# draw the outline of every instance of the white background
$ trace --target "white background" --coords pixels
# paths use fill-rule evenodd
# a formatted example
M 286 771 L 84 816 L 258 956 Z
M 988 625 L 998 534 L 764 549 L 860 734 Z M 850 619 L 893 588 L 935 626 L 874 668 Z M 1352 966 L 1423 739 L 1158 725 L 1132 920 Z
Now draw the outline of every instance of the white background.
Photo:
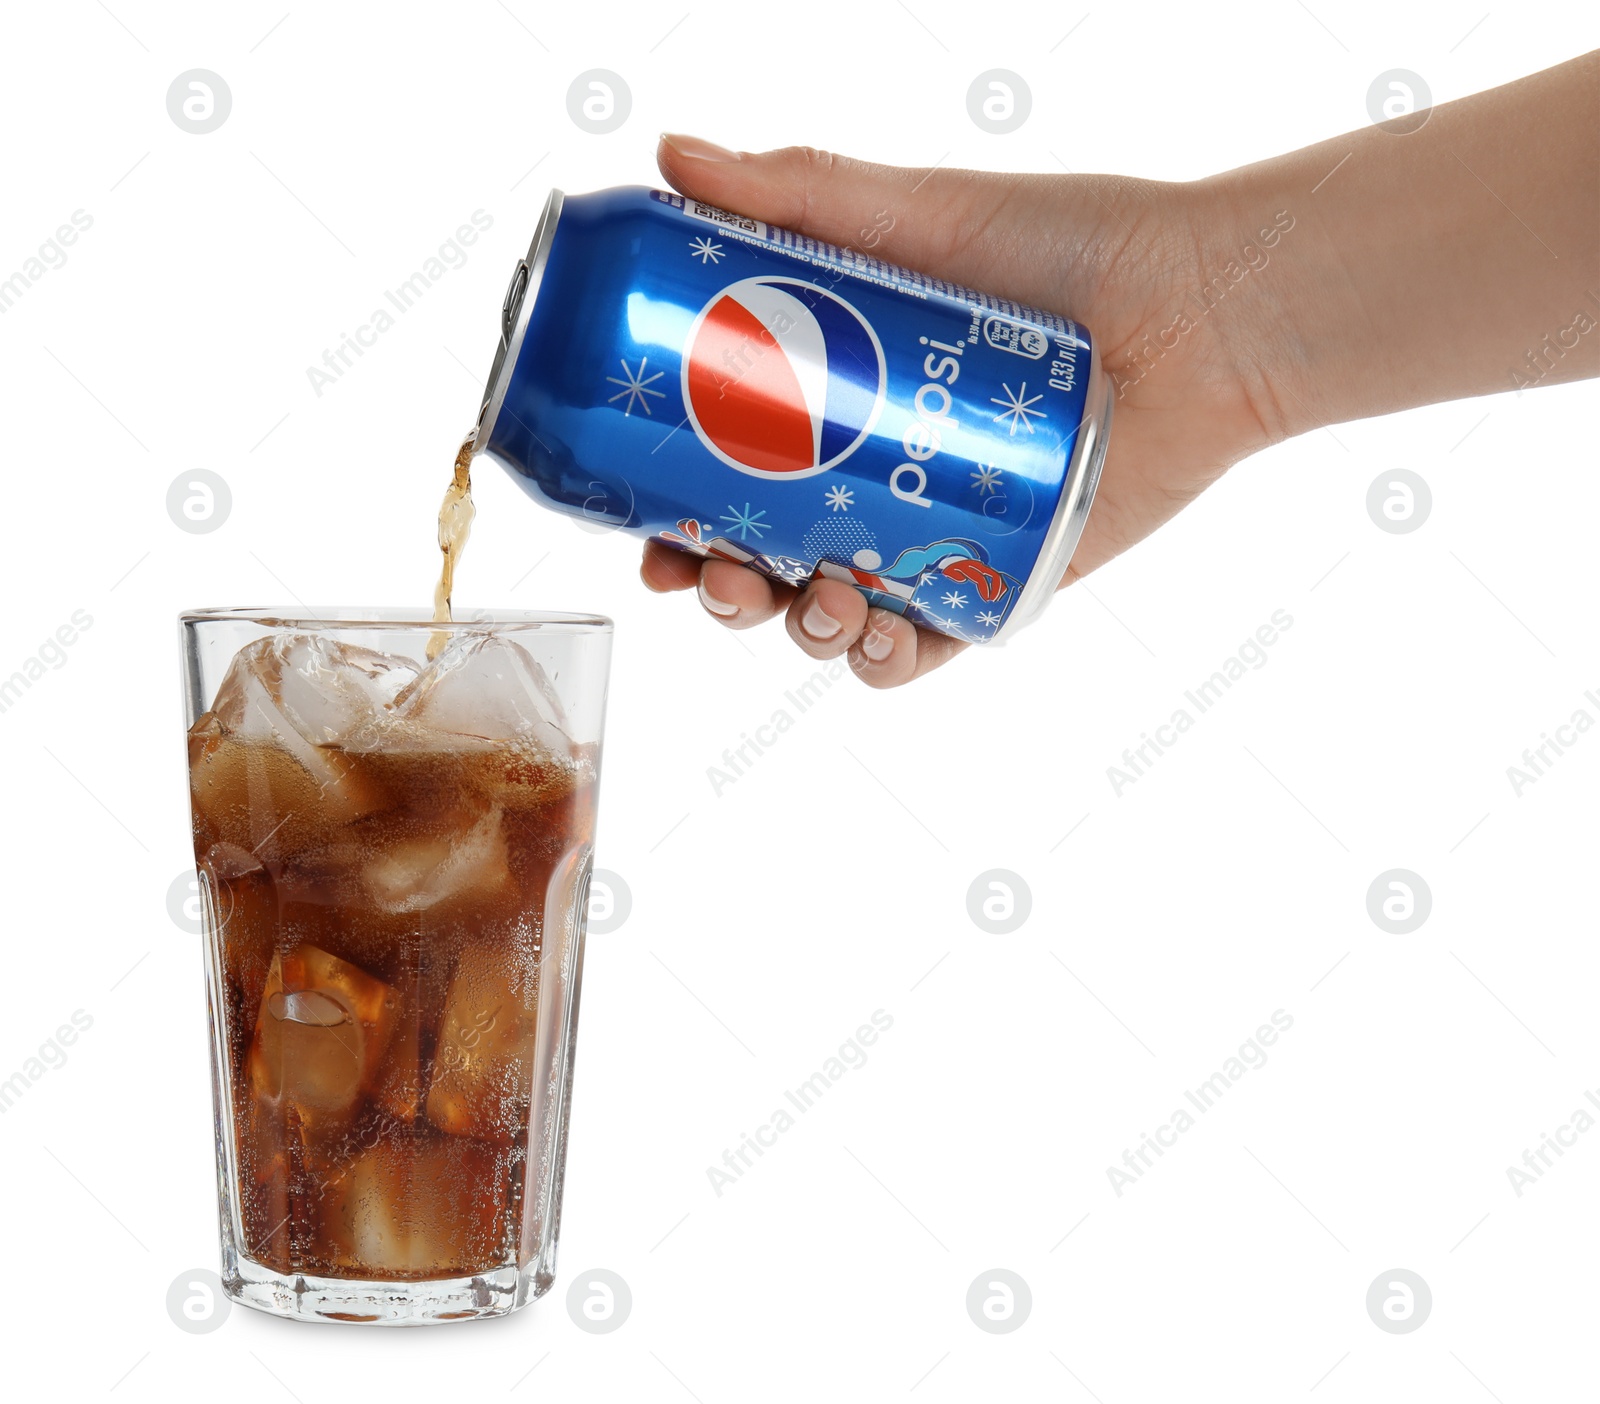
M 1594 386 L 1454 403 L 1316 434 L 1246 462 L 1154 538 L 1067 594 L 1019 641 L 889 695 L 842 680 L 720 798 L 705 771 L 813 671 L 776 626 L 741 636 L 637 585 L 635 540 L 583 533 L 485 470 L 462 604 L 602 610 L 618 621 L 598 862 L 632 887 L 628 923 L 589 942 L 559 1283 L 547 1300 L 498 1323 L 410 1333 L 305 1328 L 237 1308 L 214 1335 L 178 1332 L 164 1302 L 178 1273 L 217 1264 L 200 944 L 168 918 L 166 891 L 189 861 L 174 616 L 195 604 L 425 604 L 436 563 L 432 516 L 491 358 L 502 291 L 547 191 L 652 181 L 655 133 L 683 129 L 748 149 L 804 141 L 903 164 L 1101 170 L 1187 180 L 1363 125 L 1368 83 L 1395 66 L 1421 72 L 1439 102 L 1510 80 L 1593 47 L 1597 24 L 1577 6 L 1262 4 L 1097 7 L 902 5 L 646 5 L 227 6 L 75 1 L 8 10 L 2 278 L 81 208 L 94 226 L 0 318 L 12 571 L 0 666 L 9 675 L 80 608 L 94 624 L 0 720 L 9 789 L 8 1015 L 0 1024 L 0 1080 L 81 1008 L 93 1027 L 0 1117 L 11 1372 L 30 1393 L 65 1382 L 87 1397 L 346 1400 L 380 1395 L 733 1400 L 843 1398 L 1138 1400 L 1570 1399 L 1592 1387 L 1598 1129 L 1517 1198 L 1505 1170 L 1600 1088 L 1592 870 L 1600 733 L 1591 732 L 1518 799 L 1505 769 L 1600 687 L 1593 613 Z M 1105 771 L 1279 608 L 1295 623 L 1239 686 L 1119 799 Z M 1120 1199 L 1106 1171 L 1279 1008 L 1295 1021 L 1270 1054 Z M 879 1008 L 895 1021 L 869 1056 L 720 1198 L 706 1172 Z M 493 229 L 320 399 L 305 372 L 480 208 Z M 1035 109 L 1014 135 L 986 136 L 967 117 L 967 85 L 993 66 L 1025 76 Z M 566 117 L 568 83 L 596 66 L 624 75 L 634 109 L 615 134 L 589 136 Z M 1368 484 L 1398 466 L 1424 475 L 1435 506 L 1421 531 L 1386 535 L 1366 515 Z M 1430 1283 L 1433 1316 L 1413 1335 L 1384 1334 L 1365 1312 L 1368 1284 L 1398 1266 Z M 963 1305 L 972 1279 L 1001 1266 L 1030 1284 L 1033 1315 L 1010 1335 L 979 1332 Z M 1368 884 L 1394 866 L 1421 873 L 1434 894 L 1427 924 L 1395 937 L 1367 917 Z M 222 474 L 234 503 L 222 530 L 186 535 L 166 516 L 167 485 L 196 467 Z M 634 1297 L 622 1330 L 589 1336 L 567 1314 L 566 1289 L 591 1267 L 621 1273 Z M 198 137 L 168 119 L 167 86 L 195 66 L 221 73 L 234 97 L 227 123 Z M 1029 921 L 1000 937 L 968 919 L 967 887 L 992 867 L 1019 873 L 1033 893 Z

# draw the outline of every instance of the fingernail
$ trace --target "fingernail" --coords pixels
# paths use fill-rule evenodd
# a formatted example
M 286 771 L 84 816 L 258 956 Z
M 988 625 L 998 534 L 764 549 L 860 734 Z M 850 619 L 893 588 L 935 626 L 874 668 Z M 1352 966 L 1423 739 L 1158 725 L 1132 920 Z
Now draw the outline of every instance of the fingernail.
M 680 134 L 662 133 L 661 140 L 672 148 L 674 152 L 686 158 L 724 163 L 737 161 L 741 158 L 738 153 L 698 137 Z
M 892 654 L 895 645 L 893 636 L 885 631 L 872 627 L 863 636 L 861 644 L 863 653 L 871 662 L 880 663 L 886 660 Z
M 841 624 L 825 612 L 817 599 L 813 598 L 802 615 L 800 621 L 800 628 L 807 636 L 819 642 L 831 639 L 840 632 Z
M 701 603 L 708 611 L 721 618 L 731 618 L 739 613 L 739 607 L 718 599 L 710 593 L 702 579 L 698 585 L 698 592 Z

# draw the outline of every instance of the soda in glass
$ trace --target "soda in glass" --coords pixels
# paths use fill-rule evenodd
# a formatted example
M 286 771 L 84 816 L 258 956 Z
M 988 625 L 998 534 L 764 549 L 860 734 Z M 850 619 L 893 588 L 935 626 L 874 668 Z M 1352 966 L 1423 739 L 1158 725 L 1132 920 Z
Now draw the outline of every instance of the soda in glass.
M 425 1322 L 500 1315 L 545 1292 L 554 1275 L 611 633 L 610 620 L 592 616 L 509 612 L 439 625 L 421 611 L 195 611 L 181 617 L 194 849 L 203 904 L 224 1287 L 236 1301 L 292 1318 L 385 1323 Z

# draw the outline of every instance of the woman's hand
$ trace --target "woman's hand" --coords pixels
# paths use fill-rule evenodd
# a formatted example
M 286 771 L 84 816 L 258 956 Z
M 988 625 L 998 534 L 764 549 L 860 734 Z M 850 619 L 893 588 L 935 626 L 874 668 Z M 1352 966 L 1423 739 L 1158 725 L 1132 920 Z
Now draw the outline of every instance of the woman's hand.
M 944 279 L 1076 318 L 1089 327 L 1116 379 L 1115 428 L 1094 507 L 1068 572 L 1068 581 L 1087 573 L 1150 533 L 1241 457 L 1284 435 L 1256 362 L 1235 350 L 1261 336 L 1254 323 L 1266 299 L 1228 283 L 1223 268 L 1248 269 L 1244 247 L 1260 248 L 1262 227 L 1277 241 L 1270 209 L 1235 217 L 1201 187 L 1078 175 L 1022 176 L 951 170 L 919 171 L 879 166 L 806 148 L 734 155 L 693 138 L 668 136 L 657 150 L 662 173 L 683 194 Z M 699 559 L 653 542 L 646 545 L 641 577 L 658 592 L 697 588 L 703 608 L 729 628 L 749 628 L 783 611 L 790 636 L 813 659 L 846 656 L 856 675 L 873 687 L 896 687 L 938 666 L 966 646 L 868 603 L 842 581 L 818 579 L 798 591 L 730 562 Z M 1234 304 L 1207 316 L 1207 278 L 1220 278 Z
M 1600 183 L 1600 55 L 1591 55 L 1432 110 L 1425 119 L 1368 128 L 1197 183 L 1175 184 L 1090 175 L 1020 175 L 884 167 L 803 147 L 735 154 L 691 137 L 663 137 L 657 153 L 662 173 L 683 194 L 967 286 L 1081 320 L 1092 332 L 1115 386 L 1114 428 L 1098 494 L 1065 580 L 1082 577 L 1156 529 L 1238 460 L 1293 433 L 1431 402 L 1600 375 L 1600 227 L 1594 219 L 1594 191 Z M 797 591 L 725 561 L 702 561 L 650 542 L 641 573 L 658 592 L 697 587 L 703 606 L 730 628 L 748 628 L 784 611 L 790 636 L 814 659 L 847 658 L 869 686 L 895 687 L 937 667 L 965 646 L 876 608 L 840 581 L 818 580 Z

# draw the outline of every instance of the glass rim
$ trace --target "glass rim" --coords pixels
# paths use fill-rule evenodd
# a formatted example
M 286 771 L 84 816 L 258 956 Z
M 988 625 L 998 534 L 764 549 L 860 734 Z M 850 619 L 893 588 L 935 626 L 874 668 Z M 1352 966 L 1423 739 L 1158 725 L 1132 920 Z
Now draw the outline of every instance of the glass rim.
M 255 624 L 265 628 L 319 630 L 352 630 L 359 629 L 464 633 L 486 629 L 538 629 L 546 632 L 576 634 L 613 632 L 614 621 L 605 615 L 573 612 L 517 609 L 473 610 L 472 615 L 443 623 L 435 622 L 429 609 L 411 607 L 295 606 L 207 607 L 185 610 L 179 614 L 180 625 L 231 623 Z

